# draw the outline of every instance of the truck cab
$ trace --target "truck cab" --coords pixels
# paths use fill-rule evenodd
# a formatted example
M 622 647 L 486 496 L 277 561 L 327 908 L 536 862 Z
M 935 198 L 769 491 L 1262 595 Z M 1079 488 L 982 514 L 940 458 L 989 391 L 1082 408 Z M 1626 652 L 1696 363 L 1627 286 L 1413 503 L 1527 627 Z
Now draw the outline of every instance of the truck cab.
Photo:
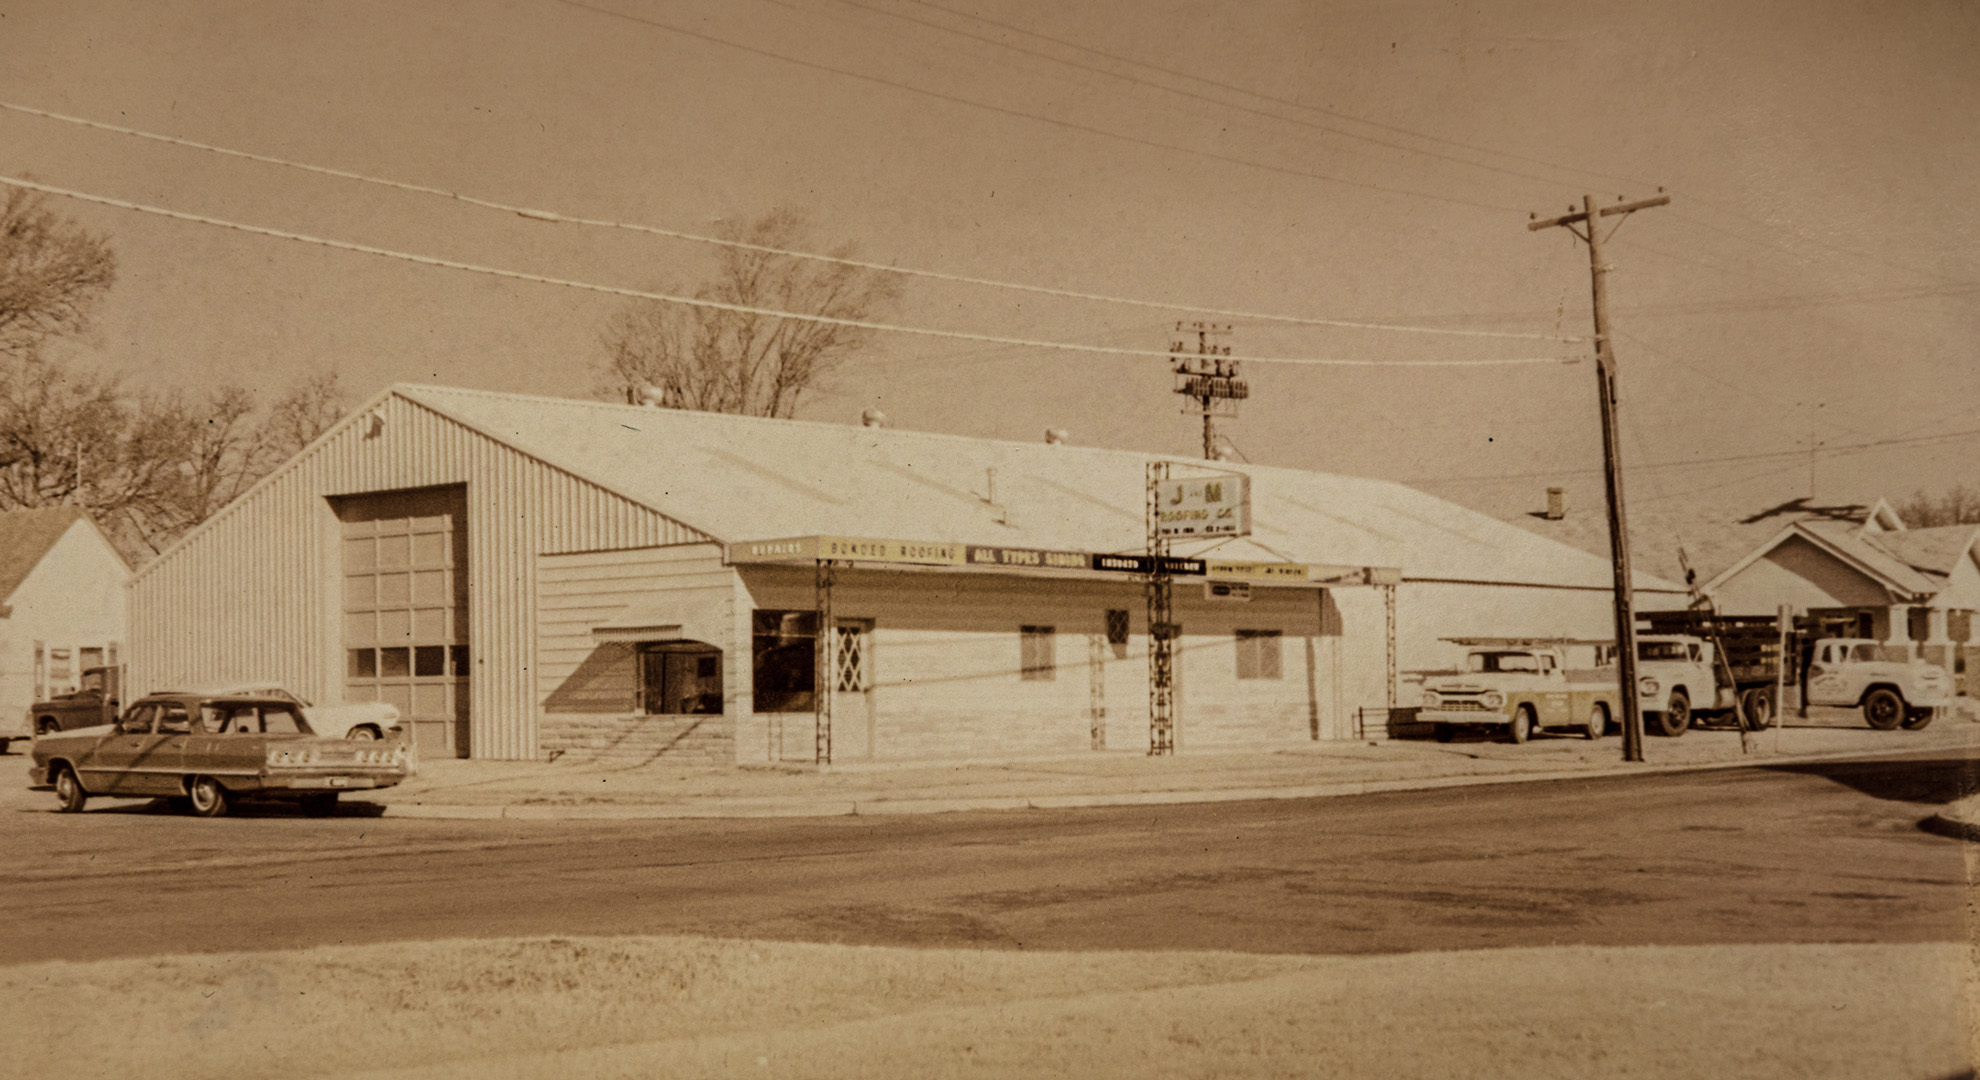
M 1593 739 L 1604 735 L 1617 707 L 1617 686 L 1614 668 L 1569 669 L 1561 645 L 1509 643 L 1474 644 L 1466 653 L 1461 674 L 1425 680 L 1417 720 L 1433 724 L 1438 741 L 1449 741 L 1461 727 L 1501 727 L 1514 742 L 1523 742 L 1539 728 L 1571 728 Z
M 1953 697 L 1952 681 L 1943 667 L 1912 655 L 1907 647 L 1858 638 L 1819 639 L 1813 643 L 1806 672 L 1807 701 L 1813 705 L 1861 707 L 1867 725 L 1877 730 L 1922 729 Z
M 114 723 L 118 716 L 120 703 L 119 668 L 112 666 L 84 668 L 78 690 L 33 704 L 26 713 L 23 735 L 41 736 L 68 730 Z
M 1668 738 L 1682 735 L 1690 726 L 1692 717 L 1699 712 L 1730 707 L 1730 701 L 1721 704 L 1720 681 L 1713 644 L 1691 635 L 1671 634 L 1642 634 L 1637 637 L 1637 689 L 1639 705 L 1648 726 Z

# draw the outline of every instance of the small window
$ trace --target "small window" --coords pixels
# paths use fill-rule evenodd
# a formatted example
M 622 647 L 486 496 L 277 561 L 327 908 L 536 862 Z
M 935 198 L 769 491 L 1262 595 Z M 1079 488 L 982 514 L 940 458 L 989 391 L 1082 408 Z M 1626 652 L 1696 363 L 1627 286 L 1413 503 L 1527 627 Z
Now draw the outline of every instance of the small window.
M 414 675 L 422 677 L 445 676 L 446 647 L 437 645 L 414 647 Z
M 176 703 L 164 705 L 155 732 L 162 734 L 188 734 L 191 729 L 191 720 L 185 707 Z
M 284 705 L 271 705 L 262 707 L 263 730 L 270 734 L 297 734 L 307 732 L 292 707 Z
M 348 677 L 353 678 L 375 678 L 377 674 L 377 659 L 376 650 L 371 648 L 348 649 Z
M 1236 632 L 1236 677 L 1241 680 L 1282 679 L 1281 630 L 1247 630 L 1241 629 Z
M 1056 647 L 1055 628 L 1051 626 L 1026 625 L 1021 627 L 1021 679 L 1028 681 L 1051 681 L 1055 679 L 1056 659 Z
M 380 649 L 380 675 L 387 678 L 404 677 L 410 675 L 410 650 L 406 647 L 389 647 Z
M 719 714 L 724 710 L 719 651 L 705 648 L 686 649 L 674 646 L 644 649 L 639 655 L 640 687 L 640 707 L 648 715 Z
M 1124 647 L 1128 644 L 1130 628 L 1129 613 L 1126 609 L 1109 609 L 1106 613 L 1106 631 L 1107 641 L 1110 645 Z

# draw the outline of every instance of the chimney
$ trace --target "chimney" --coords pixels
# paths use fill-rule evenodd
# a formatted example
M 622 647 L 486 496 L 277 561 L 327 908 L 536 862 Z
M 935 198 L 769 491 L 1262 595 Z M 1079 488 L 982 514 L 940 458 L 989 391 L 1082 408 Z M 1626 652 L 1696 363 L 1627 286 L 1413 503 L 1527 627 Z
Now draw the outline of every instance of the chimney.
M 873 428 L 885 427 L 886 415 L 881 409 L 868 407 L 861 413 L 861 422 L 863 426 Z
M 1548 487 L 1547 492 L 1547 506 L 1544 516 L 1545 520 L 1561 520 L 1565 517 L 1564 494 L 1564 489 L 1560 487 Z
M 1066 428 L 1048 428 L 1045 432 L 1045 442 L 1049 445 L 1061 445 L 1065 444 L 1070 435 Z

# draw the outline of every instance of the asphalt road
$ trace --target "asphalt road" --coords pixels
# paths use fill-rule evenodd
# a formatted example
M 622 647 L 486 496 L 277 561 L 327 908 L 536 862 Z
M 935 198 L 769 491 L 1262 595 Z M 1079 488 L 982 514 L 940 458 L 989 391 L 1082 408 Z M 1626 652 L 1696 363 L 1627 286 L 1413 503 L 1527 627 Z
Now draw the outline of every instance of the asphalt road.
M 8 856 L 0 877 L 0 963 L 299 947 L 316 944 L 513 935 L 667 933 L 853 943 L 1056 949 L 1167 948 L 1341 954 L 1522 945 L 1964 941 L 1965 844 L 1918 828 L 1935 807 L 1975 788 L 1980 762 L 1941 756 L 1635 778 L 1524 784 L 1323 800 L 865 818 L 620 822 L 437 821 L 346 816 L 314 821 L 276 810 L 210 821 L 114 802 L 80 816 L 51 813 L 54 801 L 4 814 Z

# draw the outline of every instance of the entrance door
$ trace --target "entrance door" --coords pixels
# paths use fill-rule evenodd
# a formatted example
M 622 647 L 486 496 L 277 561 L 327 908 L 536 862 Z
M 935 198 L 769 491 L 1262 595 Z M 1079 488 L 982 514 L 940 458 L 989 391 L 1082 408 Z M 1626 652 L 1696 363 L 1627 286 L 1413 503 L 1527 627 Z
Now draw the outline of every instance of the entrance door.
M 872 669 L 872 622 L 863 620 L 839 620 L 834 641 L 833 730 L 835 758 L 870 759 L 874 756 L 876 740 Z
M 469 641 L 464 488 L 459 486 L 337 499 L 336 508 L 341 520 L 346 661 L 345 700 L 352 702 L 381 700 L 396 706 L 409 725 L 421 754 L 466 757 L 469 752 Z

